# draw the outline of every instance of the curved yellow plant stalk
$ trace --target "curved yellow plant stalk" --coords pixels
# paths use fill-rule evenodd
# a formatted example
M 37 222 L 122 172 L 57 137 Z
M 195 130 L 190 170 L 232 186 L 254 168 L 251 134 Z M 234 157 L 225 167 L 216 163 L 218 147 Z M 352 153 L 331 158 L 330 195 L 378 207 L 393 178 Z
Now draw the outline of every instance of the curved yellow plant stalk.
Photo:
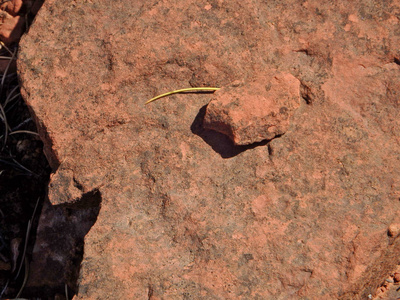
M 213 92 L 218 90 L 221 88 L 213 87 L 194 87 L 192 88 L 187 88 L 176 90 L 159 95 L 147 101 L 145 104 L 148 104 L 154 101 L 167 96 L 178 93 L 189 92 L 201 91 L 206 92 Z

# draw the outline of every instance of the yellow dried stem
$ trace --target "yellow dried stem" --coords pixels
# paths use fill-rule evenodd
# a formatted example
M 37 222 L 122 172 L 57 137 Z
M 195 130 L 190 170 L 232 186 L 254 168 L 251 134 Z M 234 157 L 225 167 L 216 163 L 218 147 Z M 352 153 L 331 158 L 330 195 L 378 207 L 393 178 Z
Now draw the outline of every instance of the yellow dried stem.
M 196 91 L 203 92 L 213 92 L 218 90 L 221 88 L 213 87 L 194 87 L 192 88 L 188 88 L 180 89 L 165 93 L 157 96 L 147 101 L 145 104 L 148 104 L 154 101 L 167 96 L 178 93 L 189 92 L 198 92 Z

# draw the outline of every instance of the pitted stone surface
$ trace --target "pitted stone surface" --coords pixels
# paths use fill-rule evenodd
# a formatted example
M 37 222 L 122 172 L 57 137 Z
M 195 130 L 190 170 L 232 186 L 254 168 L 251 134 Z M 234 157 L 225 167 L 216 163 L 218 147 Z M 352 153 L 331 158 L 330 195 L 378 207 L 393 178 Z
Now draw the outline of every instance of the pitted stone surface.
M 167 1 L 85 1 L 47 0 L 21 46 L 19 68 L 23 94 L 34 115 L 46 147 L 46 153 L 55 172 L 69 170 L 54 176 L 50 193 L 53 204 L 72 201 L 56 191 L 71 191 L 72 196 L 98 191 L 102 201 L 97 221 L 86 236 L 77 299 L 365 299 L 386 277 L 399 254 L 400 238 L 388 235 L 389 225 L 399 223 L 400 171 L 399 64 L 398 1 L 314 1 Z M 196 127 L 212 94 L 178 94 L 145 106 L 145 101 L 160 93 L 191 86 L 209 86 L 228 87 L 234 82 L 265 75 L 266 69 L 294 75 L 302 83 L 300 92 L 310 105 L 304 103 L 296 110 L 284 135 L 258 147 L 237 147 L 221 133 Z
M 225 134 L 233 141 L 235 145 L 246 145 L 266 140 L 270 140 L 275 137 L 283 135 L 289 128 L 290 120 L 296 109 L 301 105 L 300 94 L 300 81 L 290 74 L 274 74 L 255 79 L 249 82 L 224 88 L 216 92 L 214 97 L 208 105 L 204 119 L 204 127 Z

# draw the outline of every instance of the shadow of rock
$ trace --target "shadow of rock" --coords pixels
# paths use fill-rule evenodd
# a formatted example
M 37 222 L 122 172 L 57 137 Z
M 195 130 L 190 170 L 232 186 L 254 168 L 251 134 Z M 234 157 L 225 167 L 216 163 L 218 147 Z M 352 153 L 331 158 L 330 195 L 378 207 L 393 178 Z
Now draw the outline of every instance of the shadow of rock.
M 68 287 L 70 298 L 77 292 L 77 282 L 84 251 L 84 238 L 97 219 L 101 204 L 101 194 L 98 190 L 83 195 L 82 199 L 72 205 L 53 206 L 47 199 L 44 203 L 38 226 L 35 245 L 33 251 L 29 277 L 26 287 L 26 293 L 29 295 L 38 295 L 55 296 L 57 293 L 64 294 L 65 283 Z

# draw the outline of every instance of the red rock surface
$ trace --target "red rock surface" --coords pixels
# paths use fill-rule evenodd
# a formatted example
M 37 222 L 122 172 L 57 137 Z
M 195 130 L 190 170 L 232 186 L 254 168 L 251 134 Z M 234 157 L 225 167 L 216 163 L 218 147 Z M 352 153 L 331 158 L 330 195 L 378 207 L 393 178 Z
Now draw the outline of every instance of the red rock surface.
M 76 202 L 80 194 L 100 193 L 102 201 L 97 221 L 86 236 L 77 299 L 363 299 L 374 293 L 393 268 L 400 249 L 400 238 L 388 235 L 388 230 L 400 222 L 400 138 L 399 1 L 259 1 L 128 1 L 83 1 L 47 0 L 21 46 L 19 69 L 24 96 L 36 118 L 49 160 L 55 172 L 50 185 L 49 198 L 53 204 Z M 301 83 L 300 93 L 304 101 L 294 113 L 287 131 L 267 144 L 236 147 L 225 135 L 201 127 L 206 107 L 213 96 L 207 94 L 176 95 L 145 106 L 144 102 L 157 94 L 189 86 L 229 86 L 234 82 L 265 75 L 267 69 L 293 75 Z
M 277 136 L 281 136 L 288 130 L 290 122 L 294 112 L 301 104 L 300 89 L 300 81 L 290 74 L 272 74 L 242 84 L 238 83 L 231 87 L 224 88 L 216 92 L 214 97 L 207 106 L 203 124 L 204 128 L 213 130 L 225 134 L 233 141 L 235 145 L 247 145 L 266 140 L 270 140 Z

